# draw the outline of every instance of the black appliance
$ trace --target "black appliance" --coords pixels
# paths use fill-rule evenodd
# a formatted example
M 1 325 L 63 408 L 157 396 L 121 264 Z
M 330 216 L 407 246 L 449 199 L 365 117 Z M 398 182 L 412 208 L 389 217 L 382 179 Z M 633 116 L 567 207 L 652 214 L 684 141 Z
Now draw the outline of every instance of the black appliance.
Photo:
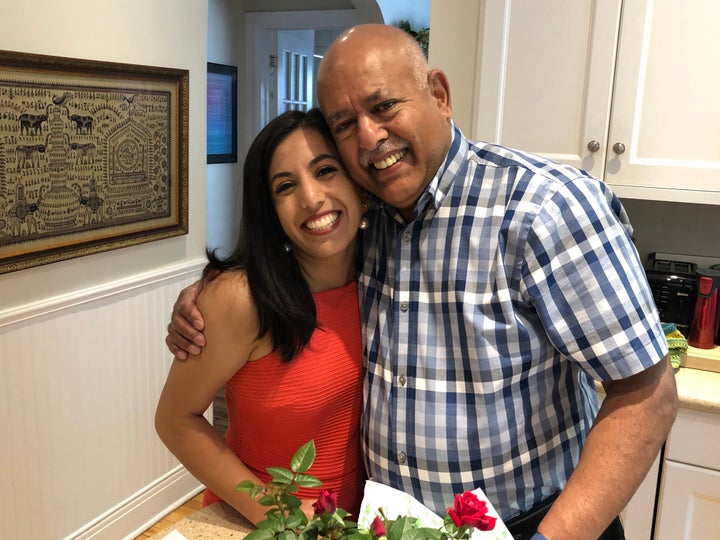
M 696 302 L 698 278 L 696 273 L 697 268 L 695 263 L 662 259 L 656 259 L 654 254 L 650 254 L 646 268 L 646 275 L 662 322 L 669 323 L 674 323 L 679 331 L 688 336 Z

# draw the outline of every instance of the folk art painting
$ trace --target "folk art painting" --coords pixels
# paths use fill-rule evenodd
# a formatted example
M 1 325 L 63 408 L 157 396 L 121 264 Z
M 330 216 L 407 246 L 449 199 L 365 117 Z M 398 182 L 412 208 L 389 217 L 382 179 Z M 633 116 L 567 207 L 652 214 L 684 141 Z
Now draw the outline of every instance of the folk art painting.
M 184 70 L 82 60 L 0 51 L 0 274 L 39 265 L 187 233 L 188 219 L 188 71 Z

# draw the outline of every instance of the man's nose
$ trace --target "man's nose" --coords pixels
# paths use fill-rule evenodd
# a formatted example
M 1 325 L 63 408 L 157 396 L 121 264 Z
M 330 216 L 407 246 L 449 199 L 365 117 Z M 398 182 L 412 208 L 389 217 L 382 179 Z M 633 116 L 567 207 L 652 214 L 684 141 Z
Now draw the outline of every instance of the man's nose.
M 388 137 L 387 131 L 383 124 L 379 122 L 370 116 L 360 116 L 358 119 L 358 132 L 359 142 L 361 149 L 371 151 L 375 149 L 380 143 Z

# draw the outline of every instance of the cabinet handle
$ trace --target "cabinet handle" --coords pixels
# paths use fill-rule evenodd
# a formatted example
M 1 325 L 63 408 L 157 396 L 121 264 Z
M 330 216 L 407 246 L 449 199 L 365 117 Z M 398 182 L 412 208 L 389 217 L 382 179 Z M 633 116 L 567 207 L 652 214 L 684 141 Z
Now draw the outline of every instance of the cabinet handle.
M 600 148 L 600 143 L 596 140 L 591 140 L 587 145 L 588 150 L 593 153 L 598 151 Z
M 624 153 L 626 149 L 625 145 L 621 142 L 616 142 L 612 147 L 614 152 L 619 155 Z

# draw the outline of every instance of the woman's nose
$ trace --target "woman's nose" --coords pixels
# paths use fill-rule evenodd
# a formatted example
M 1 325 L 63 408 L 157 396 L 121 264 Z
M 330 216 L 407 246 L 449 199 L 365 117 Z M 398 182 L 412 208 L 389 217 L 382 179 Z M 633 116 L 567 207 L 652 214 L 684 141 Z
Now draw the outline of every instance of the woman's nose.
M 325 199 L 325 194 L 321 185 L 314 179 L 308 180 L 301 183 L 300 196 L 300 200 L 302 208 L 308 210 L 313 210 L 322 206 Z

